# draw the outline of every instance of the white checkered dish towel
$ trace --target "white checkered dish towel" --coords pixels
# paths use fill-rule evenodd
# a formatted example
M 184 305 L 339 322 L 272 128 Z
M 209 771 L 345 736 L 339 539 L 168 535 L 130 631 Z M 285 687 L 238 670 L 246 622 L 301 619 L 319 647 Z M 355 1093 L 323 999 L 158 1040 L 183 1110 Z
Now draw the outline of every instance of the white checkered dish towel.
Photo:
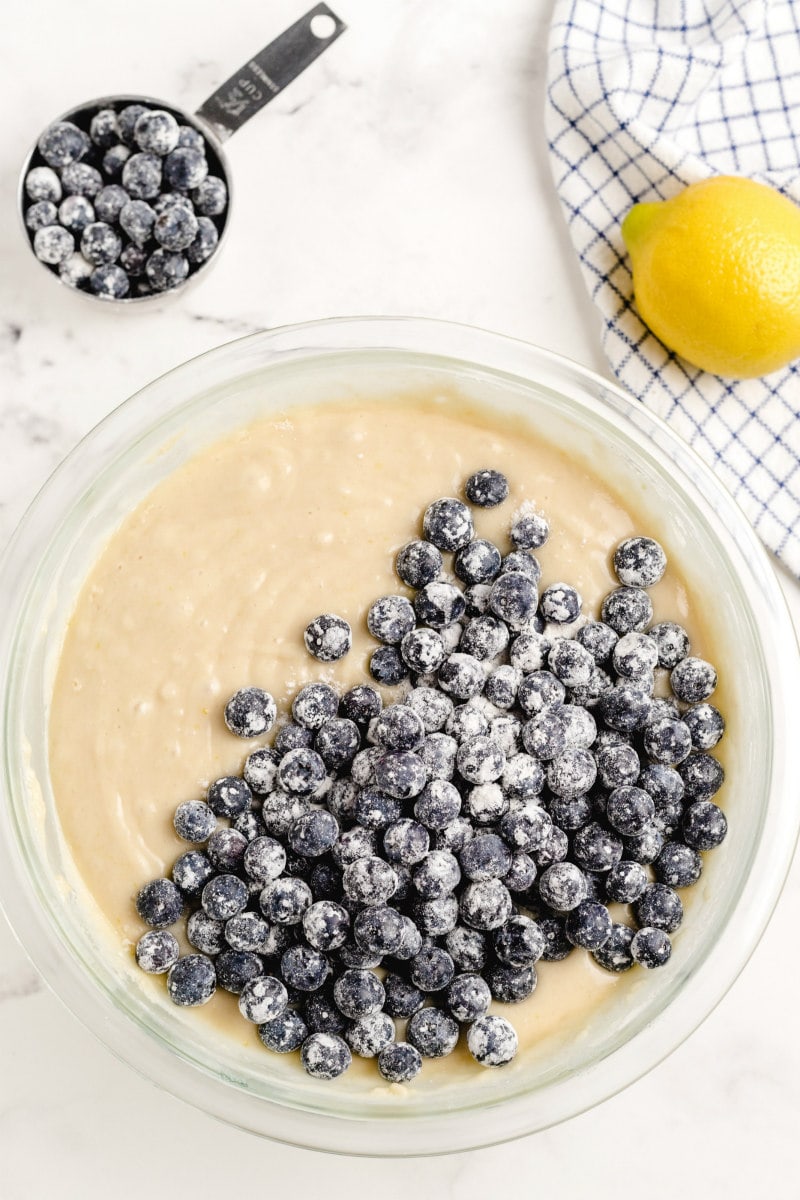
M 632 281 L 619 223 L 634 202 L 667 199 L 686 185 L 716 173 L 744 175 L 769 183 L 800 204 L 800 4 L 789 0 L 556 0 L 550 34 L 547 127 L 555 182 L 591 296 L 603 315 L 603 348 L 624 387 L 678 431 L 715 470 L 739 502 L 763 540 L 794 574 L 800 576 L 800 369 L 795 365 L 760 379 L 730 382 L 692 367 L 669 352 L 644 326 L 632 305 Z

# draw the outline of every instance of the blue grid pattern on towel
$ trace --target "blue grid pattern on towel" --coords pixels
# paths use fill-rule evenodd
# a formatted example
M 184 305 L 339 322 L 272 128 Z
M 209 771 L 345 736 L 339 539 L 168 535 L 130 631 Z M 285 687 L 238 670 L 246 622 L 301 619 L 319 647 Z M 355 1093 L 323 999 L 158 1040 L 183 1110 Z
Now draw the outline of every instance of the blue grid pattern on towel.
M 672 354 L 644 327 L 633 306 L 633 288 L 619 224 L 633 203 L 669 198 L 690 183 L 716 173 L 741 174 L 769 183 L 800 204 L 800 5 L 790 0 L 556 0 L 551 26 L 546 121 L 554 179 L 589 292 L 603 316 L 603 347 L 621 384 L 680 433 L 715 470 L 739 502 L 766 545 L 800 577 L 800 372 L 796 364 L 761 379 L 732 382 L 698 370 Z

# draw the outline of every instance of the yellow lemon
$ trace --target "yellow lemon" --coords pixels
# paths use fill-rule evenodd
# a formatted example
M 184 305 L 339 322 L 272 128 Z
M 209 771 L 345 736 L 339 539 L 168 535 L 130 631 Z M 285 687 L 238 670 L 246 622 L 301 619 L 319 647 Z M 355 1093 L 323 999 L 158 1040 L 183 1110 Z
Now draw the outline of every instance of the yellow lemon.
M 667 201 L 634 205 L 622 224 L 622 234 L 632 261 L 635 304 L 642 319 L 664 344 L 692 364 L 717 375 L 740 378 L 764 375 L 800 356 L 800 208 L 771 187 L 737 176 L 716 176 L 691 185 Z

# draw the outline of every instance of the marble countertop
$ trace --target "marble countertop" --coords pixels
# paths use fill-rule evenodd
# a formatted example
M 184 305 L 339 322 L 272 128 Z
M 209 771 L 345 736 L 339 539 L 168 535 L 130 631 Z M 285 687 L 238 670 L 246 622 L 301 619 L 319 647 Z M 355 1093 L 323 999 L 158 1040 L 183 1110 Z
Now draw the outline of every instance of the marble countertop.
M 607 374 L 595 312 L 586 297 L 552 189 L 542 122 L 546 38 L 551 5 L 545 0 L 338 0 L 332 4 L 350 27 L 344 38 L 228 145 L 237 194 L 232 230 L 219 263 L 197 289 L 154 310 L 117 314 L 71 296 L 32 262 L 14 218 L 16 175 L 30 142 L 53 115 L 82 100 L 116 91 L 143 91 L 194 109 L 222 79 L 304 11 L 300 0 L 269 3 L 142 0 L 118 10 L 99 0 L 33 0 L 3 13 L 0 46 L 2 112 L 0 339 L 0 542 L 4 541 L 45 477 L 90 427 L 145 382 L 192 355 L 259 328 L 326 316 L 365 313 L 424 315 L 477 324 L 537 342 Z M 632 1186 L 652 1197 L 794 1195 L 800 1098 L 800 1043 L 797 1020 L 800 869 L 796 863 L 771 924 L 746 969 L 717 1009 L 685 1044 L 646 1078 L 600 1107 L 550 1131 L 503 1147 L 433 1160 L 392 1163 L 329 1158 L 267 1143 L 220 1125 L 153 1088 L 116 1060 L 47 992 L 0 917 L 0 1197 L 96 1197 L 251 1195 L 268 1180 L 270 1194 L 308 1195 L 323 1182 L 332 1197 L 376 1194 L 387 1200 L 413 1195 L 471 1200 L 505 1194 L 609 1199 Z M 782 574 L 787 600 L 800 627 L 800 586 Z

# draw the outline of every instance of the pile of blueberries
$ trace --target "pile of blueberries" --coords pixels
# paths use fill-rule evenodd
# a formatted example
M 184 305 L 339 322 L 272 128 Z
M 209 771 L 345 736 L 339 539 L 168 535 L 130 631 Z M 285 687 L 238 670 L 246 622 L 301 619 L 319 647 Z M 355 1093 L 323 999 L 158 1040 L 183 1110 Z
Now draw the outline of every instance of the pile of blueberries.
M 175 288 L 214 254 L 227 215 L 228 197 L 222 169 L 212 146 L 196 127 L 181 123 L 173 112 L 140 103 L 130 103 L 116 111 L 111 107 L 84 110 L 72 120 L 58 121 L 43 131 L 24 183 L 24 219 L 35 255 L 69 285 L 110 301 L 149 295 Z
M 607 971 L 662 967 L 684 914 L 679 892 L 700 877 L 703 853 L 720 844 L 727 831 L 725 815 L 712 799 L 723 781 L 723 768 L 709 752 L 725 732 L 723 717 L 708 700 L 718 681 L 712 665 L 692 655 L 684 628 L 668 620 L 655 624 L 648 589 L 663 576 L 667 560 L 659 544 L 646 536 L 626 539 L 612 556 L 619 585 L 604 598 L 599 620 L 582 618 L 580 594 L 558 581 L 539 592 L 540 566 L 534 553 L 550 535 L 546 519 L 525 506 L 512 522 L 510 554 L 476 535 L 470 505 L 449 496 L 432 503 L 423 517 L 423 538 L 406 544 L 396 559 L 397 574 L 416 596 L 381 596 L 368 610 L 368 629 L 382 644 L 370 661 L 376 682 L 407 685 L 401 701 L 385 706 L 377 689 L 360 684 L 341 695 L 325 682 L 301 688 L 271 745 L 253 750 L 240 776 L 216 780 L 204 800 L 186 800 L 174 813 L 175 832 L 194 846 L 176 860 L 170 879 L 153 880 L 138 893 L 138 914 L 153 928 L 137 943 L 137 962 L 146 972 L 166 973 L 168 993 L 176 1005 L 203 1005 L 219 986 L 238 995 L 239 1009 L 269 1049 L 284 1053 L 300 1049 L 303 1066 L 314 1078 L 333 1079 L 349 1066 L 352 1054 L 375 1058 L 385 1080 L 405 1083 L 419 1072 L 423 1058 L 443 1057 L 454 1049 L 464 1024 L 468 1051 L 482 1066 L 502 1066 L 517 1053 L 517 1036 L 509 1020 L 488 1012 L 492 1000 L 512 1005 L 529 997 L 537 984 L 536 961 L 560 961 L 581 946 Z M 229 729 L 243 738 L 264 736 L 276 722 L 276 704 L 268 692 L 250 686 L 232 696 L 224 712 Z M 348 643 L 341 618 L 325 613 L 306 632 L 306 645 L 323 660 L 341 657 Z M 469 479 L 464 492 L 472 505 L 491 507 L 508 497 L 508 481 L 497 471 L 481 471 Z M 168 928 L 188 912 L 186 935 L 195 952 L 183 955 Z M 444 553 L 451 553 L 455 583 L 443 577 Z

